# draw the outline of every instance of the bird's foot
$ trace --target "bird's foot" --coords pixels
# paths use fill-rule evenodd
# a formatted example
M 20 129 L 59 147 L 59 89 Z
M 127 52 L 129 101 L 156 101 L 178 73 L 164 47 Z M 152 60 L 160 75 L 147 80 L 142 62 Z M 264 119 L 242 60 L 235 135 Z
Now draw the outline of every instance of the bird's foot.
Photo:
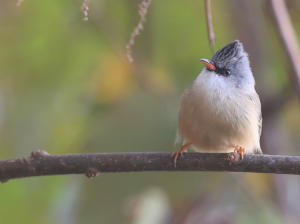
M 187 153 L 187 149 L 192 143 L 190 142 L 188 143 L 187 143 L 182 146 L 181 147 L 181 148 L 172 153 L 171 156 L 172 158 L 175 154 L 174 162 L 174 166 L 176 167 L 177 159 L 179 155 L 179 153 L 182 157 L 184 153 Z
M 245 150 L 245 148 L 240 146 L 236 146 L 235 150 L 234 151 L 240 154 L 241 158 L 242 162 L 243 161 Z

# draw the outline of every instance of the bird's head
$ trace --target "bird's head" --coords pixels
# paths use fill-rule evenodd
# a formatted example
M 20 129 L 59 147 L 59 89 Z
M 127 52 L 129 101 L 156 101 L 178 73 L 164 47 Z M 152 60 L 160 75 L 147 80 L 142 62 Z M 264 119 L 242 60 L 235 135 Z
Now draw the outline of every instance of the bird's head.
M 229 82 L 234 83 L 234 85 L 240 85 L 249 84 L 254 86 L 254 79 L 251 70 L 248 55 L 244 50 L 242 43 L 239 42 L 239 40 L 235 40 L 221 49 L 216 52 L 213 56 L 211 60 L 203 59 L 199 59 L 206 65 L 205 69 L 214 75 L 217 75 L 225 78 L 223 79 Z

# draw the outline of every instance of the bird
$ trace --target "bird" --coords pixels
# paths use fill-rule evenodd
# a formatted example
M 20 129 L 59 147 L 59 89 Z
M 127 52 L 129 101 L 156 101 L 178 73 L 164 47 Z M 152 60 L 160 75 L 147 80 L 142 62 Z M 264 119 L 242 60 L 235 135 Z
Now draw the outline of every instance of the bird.
M 175 143 L 183 141 L 183 145 L 170 156 L 174 158 L 174 165 L 176 166 L 178 156 L 187 153 L 187 149 L 190 145 L 196 151 L 201 152 L 220 153 L 238 152 L 242 161 L 245 154 L 262 154 L 260 143 L 260 139 L 262 128 L 262 122 L 261 105 L 259 97 L 255 89 L 255 82 L 250 65 L 248 54 L 244 50 L 243 44 L 239 40 L 235 40 L 217 51 L 210 60 L 206 59 L 199 59 L 206 65 L 196 79 L 183 93 L 180 102 L 178 117 L 178 126 Z

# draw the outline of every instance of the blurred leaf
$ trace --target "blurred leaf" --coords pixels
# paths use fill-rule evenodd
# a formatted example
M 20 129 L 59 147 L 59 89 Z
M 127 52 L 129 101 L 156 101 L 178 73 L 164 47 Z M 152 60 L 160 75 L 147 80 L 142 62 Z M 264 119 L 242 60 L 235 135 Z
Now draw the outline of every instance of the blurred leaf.
M 97 98 L 102 102 L 111 103 L 122 100 L 129 97 L 135 89 L 136 84 L 132 76 L 132 71 L 129 64 L 113 55 L 108 54 L 106 57 L 99 61 L 100 66 L 97 70 L 96 73 L 90 82 L 93 88 L 96 93 Z

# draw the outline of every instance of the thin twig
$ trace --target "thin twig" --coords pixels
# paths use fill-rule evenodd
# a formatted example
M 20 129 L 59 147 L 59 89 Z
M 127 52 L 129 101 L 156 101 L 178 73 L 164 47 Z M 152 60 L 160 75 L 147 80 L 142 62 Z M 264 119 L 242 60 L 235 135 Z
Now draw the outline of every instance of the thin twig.
M 24 0 L 18 0 L 16 4 L 16 6 L 20 6 L 21 4 Z
M 210 45 L 212 53 L 213 55 L 214 53 L 214 47 L 216 36 L 214 35 L 213 28 L 212 20 L 211 9 L 210 0 L 205 0 L 206 13 L 207 25 L 208 32 Z
M 295 32 L 284 0 L 270 0 L 270 1 L 277 24 L 280 35 L 285 47 L 286 51 L 288 55 L 294 71 L 294 77 L 291 78 L 291 83 L 293 83 L 299 99 L 300 99 L 300 56 L 299 47 L 296 34 Z
M 241 162 L 239 153 L 188 153 L 178 158 L 177 167 L 175 167 L 170 153 L 108 153 L 86 154 L 58 155 L 48 155 L 45 151 L 37 150 L 32 153 L 31 157 L 15 159 L 0 160 L 0 181 L 5 182 L 10 179 L 27 177 L 53 175 L 72 174 L 84 174 L 88 177 L 96 177 L 99 173 L 114 172 L 130 172 L 153 171 L 217 171 L 222 172 L 226 171 L 235 172 L 248 172 L 265 173 L 288 174 L 295 174 L 300 175 L 300 157 L 296 156 L 260 155 L 249 154 L 244 156 L 244 160 Z
M 84 1 L 80 8 L 81 10 L 84 15 L 84 19 L 82 20 L 87 21 L 88 19 L 88 12 L 89 8 L 88 3 L 89 5 L 90 0 L 84 0 Z
M 131 46 L 135 45 L 134 44 L 135 37 L 140 34 L 140 31 L 143 30 L 143 24 L 146 20 L 146 16 L 148 8 L 151 2 L 151 0 L 143 0 L 141 4 L 139 4 L 139 12 L 138 10 L 140 17 L 141 17 L 139 22 L 137 26 L 135 27 L 133 33 L 132 31 L 131 37 L 128 44 L 126 45 L 127 53 L 126 55 L 129 60 L 129 62 L 133 62 L 133 60 Z

